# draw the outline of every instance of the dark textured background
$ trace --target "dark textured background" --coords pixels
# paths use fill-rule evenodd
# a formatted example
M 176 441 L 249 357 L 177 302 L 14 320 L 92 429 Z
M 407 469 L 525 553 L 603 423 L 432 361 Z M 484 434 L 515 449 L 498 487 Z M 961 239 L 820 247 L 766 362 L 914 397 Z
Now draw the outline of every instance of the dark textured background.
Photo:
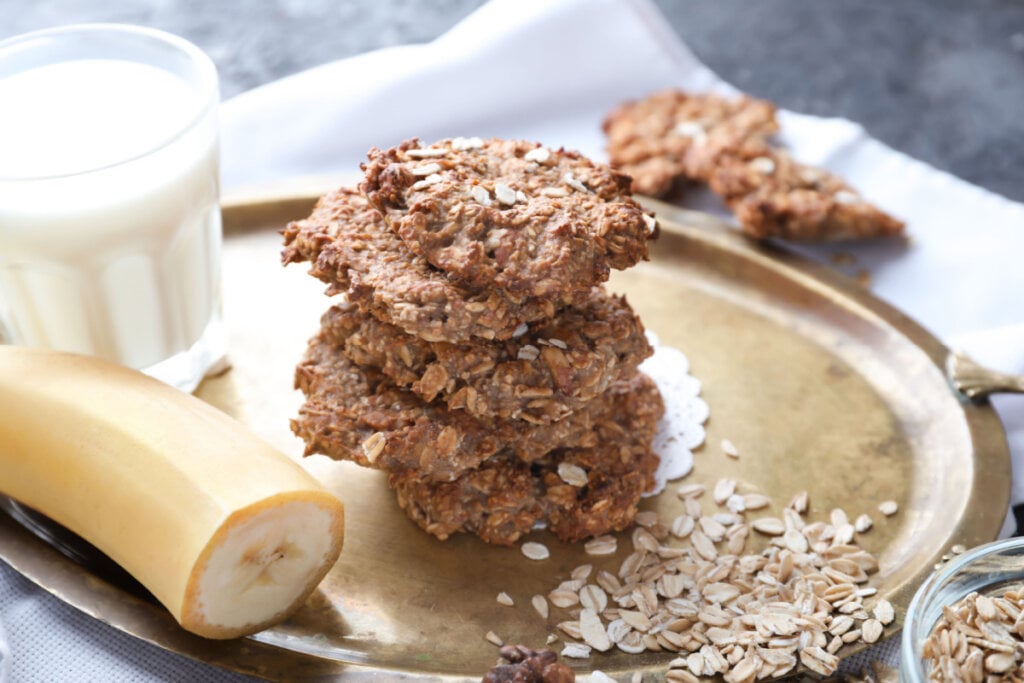
M 863 124 L 871 134 L 894 147 L 966 179 L 1017 200 L 1024 200 L 1024 1 L 1015 0 L 655 0 L 680 35 L 709 66 L 742 90 L 774 100 L 784 107 L 811 114 L 844 116 Z M 0 38 L 29 30 L 80 21 L 118 21 L 152 26 L 183 35 L 207 51 L 219 65 L 225 97 L 311 66 L 380 47 L 433 39 L 483 2 L 479 0 L 261 0 L 238 2 L 205 0 L 0 0 Z

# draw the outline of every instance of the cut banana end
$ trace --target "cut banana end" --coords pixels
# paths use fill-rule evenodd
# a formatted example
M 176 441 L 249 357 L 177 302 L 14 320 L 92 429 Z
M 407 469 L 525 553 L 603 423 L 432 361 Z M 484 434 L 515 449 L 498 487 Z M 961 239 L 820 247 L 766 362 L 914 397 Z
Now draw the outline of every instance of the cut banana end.
M 211 638 L 229 638 L 242 633 L 251 633 L 284 619 L 309 596 L 333 564 L 340 551 L 343 521 L 330 504 L 326 506 L 305 498 L 295 499 L 287 500 L 270 500 L 233 514 L 218 531 L 199 559 L 187 588 L 181 616 L 181 624 L 189 630 Z
M 334 564 L 342 547 L 344 514 L 342 503 L 296 462 L 264 442 L 243 425 L 200 400 L 143 375 L 94 358 L 0 345 L 0 492 L 50 517 L 99 548 L 153 593 L 185 629 L 209 638 L 231 638 L 255 632 L 288 616 L 301 605 Z

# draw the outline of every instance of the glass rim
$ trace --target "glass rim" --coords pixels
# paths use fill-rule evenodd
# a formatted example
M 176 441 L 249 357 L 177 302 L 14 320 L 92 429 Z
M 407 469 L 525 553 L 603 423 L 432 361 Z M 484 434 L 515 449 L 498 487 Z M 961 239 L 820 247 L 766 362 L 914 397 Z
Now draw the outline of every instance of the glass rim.
M 1014 548 L 1024 548 L 1024 537 L 1015 536 L 982 544 L 970 549 L 951 559 L 933 572 L 915 593 L 907 609 L 900 638 L 901 681 L 906 672 L 901 670 L 911 664 L 914 668 L 914 677 L 908 680 L 926 680 L 920 654 L 921 644 L 916 635 L 924 617 L 923 609 L 934 599 L 937 589 L 951 576 L 961 571 L 964 567 L 980 560 Z
M 196 66 L 198 71 L 197 88 L 202 103 L 193 116 L 186 120 L 164 139 L 138 152 L 116 161 L 72 172 L 13 176 L 0 174 L 0 182 L 36 182 L 84 176 L 105 171 L 129 164 L 167 148 L 196 128 L 215 109 L 219 102 L 218 78 L 216 68 L 210 56 L 187 39 L 159 29 L 129 24 L 96 22 L 73 24 L 42 29 L 16 35 L 0 41 L 0 61 L 8 50 L 42 39 L 77 34 L 115 34 L 138 37 L 173 48 Z

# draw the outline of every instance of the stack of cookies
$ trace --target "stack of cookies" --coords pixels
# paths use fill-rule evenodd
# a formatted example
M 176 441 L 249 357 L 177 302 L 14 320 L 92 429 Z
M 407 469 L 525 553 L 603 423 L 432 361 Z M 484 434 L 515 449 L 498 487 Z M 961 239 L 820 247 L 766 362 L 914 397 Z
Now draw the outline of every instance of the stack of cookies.
M 371 150 L 360 190 L 340 189 L 322 198 L 310 216 L 285 228 L 284 263 L 310 261 L 311 274 L 329 284 L 328 294 L 343 293 L 342 301 L 327 311 L 296 372 L 296 384 L 307 397 L 292 430 L 306 442 L 308 451 L 384 470 L 400 506 L 422 528 L 441 539 L 460 531 L 474 533 L 490 543 L 511 544 L 542 521 L 565 542 L 625 528 L 636 514 L 639 498 L 652 484 L 658 457 L 649 448 L 663 408 L 656 386 L 636 368 L 651 352 L 640 322 L 623 297 L 610 294 L 602 286 L 612 268 L 626 268 L 645 258 L 657 224 L 629 195 L 629 178 L 574 153 L 523 142 L 456 138 L 425 146 L 413 139 L 387 151 Z

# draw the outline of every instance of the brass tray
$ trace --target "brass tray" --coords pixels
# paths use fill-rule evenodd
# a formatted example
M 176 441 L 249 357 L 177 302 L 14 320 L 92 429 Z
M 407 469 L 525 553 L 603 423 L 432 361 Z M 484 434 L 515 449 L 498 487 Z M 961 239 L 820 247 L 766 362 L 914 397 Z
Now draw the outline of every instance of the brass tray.
M 944 368 L 950 352 L 925 330 L 853 282 L 777 248 L 750 242 L 716 221 L 651 201 L 664 229 L 650 261 L 612 278 L 611 287 L 624 293 L 662 343 L 685 350 L 711 409 L 706 445 L 696 453 L 692 480 L 710 482 L 726 475 L 771 494 L 779 507 L 800 489 L 810 491 L 812 518 L 821 519 L 834 507 L 873 514 L 876 525 L 861 542 L 880 558 L 881 570 L 872 583 L 895 604 L 900 621 L 915 589 L 955 543 L 969 547 L 996 538 L 1009 501 L 1010 461 L 1002 426 L 984 398 L 971 402 L 953 389 Z M 517 549 L 490 546 L 470 536 L 438 542 L 415 527 L 397 507 L 380 473 L 320 459 L 310 464 L 347 504 L 347 533 L 342 559 L 304 608 L 288 622 L 250 638 L 224 642 L 204 640 L 182 631 L 160 607 L 67 559 L 0 514 L 0 558 L 66 602 L 134 636 L 215 665 L 273 680 L 479 680 L 498 655 L 484 634 L 492 630 L 507 642 L 541 646 L 555 625 L 543 622 L 530 606 L 530 596 L 547 592 L 581 563 L 616 569 L 632 544 L 623 542 L 617 556 L 594 558 L 539 531 L 533 535 L 553 551 L 546 562 L 528 561 Z M 199 395 L 244 421 L 283 450 L 298 457 L 303 447 L 287 427 L 301 400 L 292 388 L 292 370 L 330 301 L 302 266 L 279 266 L 280 226 L 309 212 L 315 193 L 225 204 L 225 308 L 233 369 L 201 385 Z M 671 653 L 628 655 L 615 651 L 571 664 L 581 672 L 663 671 Z M 681 506 L 671 482 L 666 492 L 644 504 L 672 517 Z M 876 512 L 879 501 L 897 500 L 901 511 L 889 519 Z M 726 437 L 743 453 L 738 460 L 724 457 L 718 444 Z M 515 608 L 496 603 L 499 590 L 513 596 Z

